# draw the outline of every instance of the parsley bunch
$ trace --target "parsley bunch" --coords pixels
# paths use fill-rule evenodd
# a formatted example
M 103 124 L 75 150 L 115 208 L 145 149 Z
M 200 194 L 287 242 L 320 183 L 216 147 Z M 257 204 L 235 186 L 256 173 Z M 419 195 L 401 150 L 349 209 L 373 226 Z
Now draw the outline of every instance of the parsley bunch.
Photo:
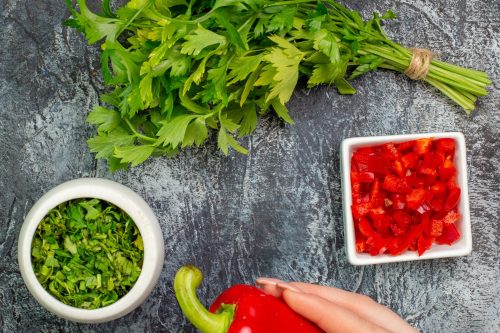
M 115 302 L 132 288 L 140 274 L 144 256 L 142 238 L 137 227 L 127 214 L 112 204 L 96 199 L 78 199 L 63 203 L 49 211 L 37 228 L 32 243 L 32 264 L 36 277 L 45 289 L 63 303 L 79 308 L 94 309 L 106 306 Z
M 286 122 L 293 124 L 286 106 L 300 77 L 306 77 L 309 88 L 322 84 L 335 85 L 341 94 L 353 94 L 357 91 L 346 81 L 378 68 L 383 68 L 403 72 L 410 64 L 412 51 L 390 40 L 381 28 L 381 20 L 396 17 L 391 10 L 380 17 L 376 12 L 369 21 L 364 21 L 358 12 L 352 11 L 332 0 L 295 0 L 281 1 L 259 0 L 189 0 L 131 0 L 113 12 L 107 0 L 102 1 L 102 14 L 95 14 L 89 10 L 84 0 L 77 0 L 79 12 L 67 1 L 73 17 L 65 22 L 84 33 L 90 44 L 102 41 L 101 63 L 104 82 L 114 90 L 101 96 L 102 106 L 96 106 L 89 115 L 88 122 L 97 125 L 98 133 L 88 141 L 91 151 L 108 160 L 112 171 L 141 163 L 153 155 L 172 155 L 182 148 L 204 145 L 210 130 L 217 131 L 218 146 L 225 155 L 230 147 L 241 153 L 248 153 L 235 139 L 252 133 L 256 128 L 259 116 L 271 110 Z M 463 68 L 433 59 L 425 80 L 456 102 L 468 113 L 473 110 L 476 98 L 487 94 L 486 88 L 491 82 L 485 73 Z

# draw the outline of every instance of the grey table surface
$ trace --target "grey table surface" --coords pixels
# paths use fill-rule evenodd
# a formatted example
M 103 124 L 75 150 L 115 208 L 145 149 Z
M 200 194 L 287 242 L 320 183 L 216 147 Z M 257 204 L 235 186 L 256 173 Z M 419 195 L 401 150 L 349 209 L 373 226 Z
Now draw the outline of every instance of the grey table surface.
M 236 283 L 252 283 L 258 276 L 272 276 L 287 280 L 299 280 L 335 286 L 366 294 L 390 307 L 423 332 L 500 332 L 499 202 L 500 8 L 499 0 L 465 0 L 343 1 L 350 7 L 359 10 L 367 17 L 374 11 L 383 12 L 392 6 L 399 17 L 384 26 L 392 38 L 408 46 L 424 46 L 438 51 L 443 60 L 489 72 L 493 81 L 489 95 L 478 102 L 476 112 L 470 117 L 430 87 L 387 71 L 371 73 L 355 81 L 358 92 L 356 96 L 339 96 L 334 88 L 298 89 L 289 104 L 296 126 L 287 126 L 274 117 L 263 118 L 255 135 L 242 140 L 251 154 L 222 156 L 211 142 L 206 148 L 183 153 L 176 158 L 157 158 L 127 172 L 108 173 L 105 163 L 95 161 L 84 143 L 94 130 L 85 124 L 85 118 L 102 89 L 98 63 L 99 48 L 87 46 L 81 35 L 60 25 L 69 14 L 62 0 L 25 1 L 0 0 L 0 330 L 7 332 L 194 332 L 177 307 L 172 290 L 172 279 L 177 268 L 184 263 L 194 263 L 204 271 L 207 283 L 200 289 L 200 297 L 208 302 L 226 287 Z M 23 283 L 17 264 L 17 237 L 24 217 L 36 200 L 53 186 L 77 177 L 101 177 L 113 179 L 132 188 L 145 198 L 159 218 L 165 240 L 165 262 L 159 283 L 143 305 L 123 318 L 100 325 L 77 324 L 57 318 L 38 305 Z M 344 248 L 339 167 L 339 144 L 346 137 L 433 131 L 462 131 L 466 137 L 473 240 L 473 254 L 461 258 L 356 267 L 347 262 Z

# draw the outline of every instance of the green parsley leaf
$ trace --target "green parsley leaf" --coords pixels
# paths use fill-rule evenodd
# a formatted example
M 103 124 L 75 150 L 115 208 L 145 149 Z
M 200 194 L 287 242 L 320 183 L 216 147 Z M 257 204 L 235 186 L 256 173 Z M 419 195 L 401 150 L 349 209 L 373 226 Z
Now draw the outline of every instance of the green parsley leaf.
M 149 158 L 155 149 L 155 146 L 151 145 L 143 145 L 139 146 L 120 146 L 115 148 L 113 156 L 121 160 L 121 163 L 131 163 L 132 166 L 135 166 L 143 162 Z
M 248 154 L 248 150 L 243 147 L 229 134 L 226 131 L 223 127 L 219 130 L 218 141 L 218 145 L 224 154 L 224 155 L 228 155 L 229 150 L 229 146 L 230 146 L 237 151 L 243 154 Z
M 100 106 L 96 105 L 92 111 L 89 114 L 87 118 L 87 122 L 91 124 L 98 125 L 98 131 L 103 131 L 108 132 L 116 128 L 121 122 L 121 118 L 119 113 L 115 110 L 110 109 Z
M 184 37 L 186 41 L 182 45 L 181 53 L 195 56 L 200 54 L 202 50 L 210 46 L 216 45 L 223 46 L 227 45 L 227 39 L 223 36 L 206 29 L 202 26 L 198 25 L 197 29 L 191 34 Z
M 205 142 L 208 137 L 208 130 L 205 121 L 201 117 L 197 117 L 187 126 L 185 135 L 182 142 L 182 147 L 188 147 L 193 145 L 200 146 Z
M 198 116 L 192 115 L 181 115 L 174 118 L 170 121 L 165 121 L 162 126 L 158 133 L 158 139 L 156 144 L 165 146 L 169 145 L 174 148 L 181 144 L 185 136 L 187 128 L 190 122 Z
M 91 152 L 96 153 L 96 158 L 108 158 L 112 156 L 114 151 L 116 147 L 131 145 L 135 142 L 135 138 L 127 132 L 119 128 L 109 133 L 100 132 L 96 137 L 90 138 L 87 142 Z

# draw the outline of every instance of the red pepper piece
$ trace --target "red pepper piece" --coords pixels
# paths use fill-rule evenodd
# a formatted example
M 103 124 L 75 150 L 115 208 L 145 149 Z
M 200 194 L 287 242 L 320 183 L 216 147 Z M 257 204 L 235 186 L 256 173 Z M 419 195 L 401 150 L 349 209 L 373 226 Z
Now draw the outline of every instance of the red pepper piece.
M 374 181 L 375 177 L 373 172 L 351 172 L 351 182 L 355 183 L 362 182 L 367 182 L 369 183 Z
M 417 188 L 418 189 L 414 189 L 409 193 L 407 194 L 406 199 L 406 203 L 408 208 L 416 210 L 417 209 L 422 205 L 427 194 L 427 191 L 423 189 Z
M 376 147 L 360 147 L 356 149 L 356 154 L 363 154 L 367 155 L 374 154 L 375 152 L 375 148 L 378 148 Z
M 453 211 L 449 211 L 445 217 L 443 219 L 443 223 L 448 224 L 453 224 L 459 220 L 460 218 L 460 213 L 459 215 L 456 211 L 452 210 Z
M 352 198 L 353 203 L 357 204 L 361 203 L 361 187 L 359 182 L 352 182 L 351 188 Z
M 449 179 L 446 183 L 446 188 L 450 191 L 456 188 L 458 188 L 458 186 L 455 179 L 453 178 Z
M 437 196 L 433 198 L 430 204 L 431 208 L 436 212 L 441 212 L 443 208 L 444 204 L 444 200 L 445 200 L 444 196 Z
M 431 221 L 431 228 L 429 234 L 434 237 L 440 237 L 443 231 L 443 220 L 437 219 L 439 220 L 434 219 L 432 220 Z
M 201 283 L 203 279 L 202 273 L 194 266 L 183 266 L 178 271 L 174 280 L 174 289 L 178 303 L 188 320 L 203 333 L 241 333 L 245 332 L 260 333 L 274 332 L 279 333 L 295 332 L 300 333 L 325 333 L 309 321 L 296 313 L 281 300 L 265 293 L 256 287 L 245 285 L 236 285 L 224 291 L 214 302 L 208 310 L 201 304 L 196 295 L 196 289 Z
M 385 176 L 382 188 L 390 192 L 399 193 L 409 193 L 411 190 L 411 188 L 406 181 L 406 179 L 402 178 L 389 174 Z
M 455 207 L 456 207 L 459 201 L 461 192 L 460 188 L 455 188 L 451 190 L 450 190 L 447 197 L 443 208 L 445 211 L 449 211 Z
M 402 163 L 404 167 L 413 170 L 415 170 L 417 166 L 418 162 L 418 158 L 416 154 L 412 152 L 411 153 L 405 154 L 401 159 Z
M 380 190 L 380 183 L 378 179 L 376 179 L 373 183 L 373 184 L 370 195 L 370 203 L 373 209 L 374 208 L 378 208 L 383 206 L 384 204 L 385 198 L 382 194 Z
M 358 204 L 354 204 L 351 206 L 353 217 L 357 219 L 363 217 L 369 213 L 371 209 L 371 207 L 370 203 L 362 203 Z
M 353 163 L 357 166 L 357 170 L 361 172 L 372 172 L 376 174 L 386 174 L 389 170 L 391 165 L 391 161 L 387 158 L 382 156 L 370 155 L 358 153 L 357 152 L 353 154 Z
M 356 163 L 354 159 L 354 154 L 351 158 L 350 171 L 353 172 L 357 172 L 359 171 Z
M 401 227 L 396 224 L 391 224 L 390 227 L 391 230 L 395 237 L 396 236 L 400 236 L 404 234 L 406 230 L 405 229 Z
M 375 232 L 367 239 L 366 244 L 369 245 L 369 251 L 370 255 L 374 256 L 377 255 L 382 254 L 387 250 L 386 243 L 386 241 L 377 233 Z
M 407 171 L 403 165 L 400 160 L 395 160 L 392 165 L 392 169 L 398 176 L 402 177 L 406 176 Z
M 437 164 L 435 154 L 431 153 L 433 152 L 429 152 L 425 154 L 424 153 L 424 157 L 418 171 L 422 174 L 435 176 L 437 174 L 436 167 L 441 165 L 442 163 Z
M 422 155 L 426 153 L 431 149 L 432 145 L 432 138 L 425 138 L 421 139 L 416 139 L 413 147 L 413 151 L 418 155 Z
M 418 240 L 418 255 L 420 256 L 431 247 L 432 243 L 434 242 L 434 238 L 428 238 L 423 235 L 421 235 Z
M 423 230 L 423 226 L 422 224 L 418 224 L 411 227 L 409 229 L 406 234 L 407 235 L 400 236 L 402 237 L 401 242 L 401 247 L 404 248 L 404 252 L 406 249 L 413 250 L 411 251 L 416 250 L 417 246 L 417 242 L 419 237 Z
M 367 249 L 366 240 L 356 240 L 356 252 L 361 253 L 363 253 L 367 251 Z
M 374 231 L 369 221 L 365 218 L 361 218 L 358 224 L 358 226 L 360 233 L 366 237 L 370 237 Z
M 389 229 L 391 225 L 392 221 L 391 217 L 385 214 L 372 215 L 370 212 L 370 217 L 372 218 L 373 224 L 374 229 L 382 236 L 385 238 L 390 235 L 390 233 Z
M 382 153 L 387 156 L 393 159 L 398 159 L 400 154 L 399 153 L 398 149 L 396 147 L 393 143 L 386 143 L 381 146 Z
M 392 194 L 390 197 L 390 199 L 392 203 L 392 208 L 396 210 L 401 210 L 405 208 L 406 202 L 406 196 L 401 194 Z
M 412 149 L 415 143 L 415 142 L 413 139 L 412 141 L 408 141 L 399 143 L 397 146 L 397 148 L 401 153 Z
M 450 159 L 446 159 L 443 164 L 439 169 L 439 176 L 441 180 L 445 181 L 449 179 L 455 175 L 456 173 L 456 169 L 453 163 Z
M 395 210 L 393 214 L 393 218 L 397 225 L 402 228 L 406 228 L 411 222 L 412 219 L 410 215 L 406 212 L 402 210 Z
M 387 252 L 392 255 L 397 255 L 403 252 L 408 248 L 403 245 L 404 242 L 403 239 L 399 237 L 395 237 L 397 238 L 391 238 L 387 240 Z
M 448 154 L 453 154 L 455 150 L 455 140 L 450 138 L 444 138 L 440 139 L 437 139 L 435 142 L 436 150 L 443 153 Z
M 446 191 L 446 185 L 442 182 L 436 182 L 431 186 L 430 190 L 433 194 L 438 195 L 444 195 Z
M 436 243 L 441 244 L 445 244 L 450 245 L 460 238 L 460 234 L 457 229 L 455 225 L 456 224 L 444 224 L 442 235 L 440 237 L 436 238 Z

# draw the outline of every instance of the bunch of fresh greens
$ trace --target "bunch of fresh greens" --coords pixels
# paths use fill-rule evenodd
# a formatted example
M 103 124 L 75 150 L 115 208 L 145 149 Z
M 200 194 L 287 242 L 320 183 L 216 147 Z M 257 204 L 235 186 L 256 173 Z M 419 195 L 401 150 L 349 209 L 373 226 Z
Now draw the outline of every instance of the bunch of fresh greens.
M 32 243 L 32 265 L 38 280 L 46 290 L 63 303 L 79 308 L 92 309 L 103 307 L 112 304 L 129 291 L 135 283 L 141 272 L 144 255 L 142 238 L 135 224 L 125 212 L 110 203 L 96 199 L 78 199 L 63 203 L 49 211 L 37 228 Z
M 364 21 L 358 12 L 352 11 L 332 0 L 292 0 L 282 1 L 260 0 L 208 0 L 131 0 L 114 12 L 110 9 L 109 0 L 102 1 L 102 13 L 98 15 L 89 10 L 84 0 L 77 0 L 80 12 L 67 0 L 73 18 L 65 22 L 84 33 L 90 44 L 103 40 L 101 61 L 104 83 L 114 88 L 110 93 L 101 95 L 102 106 L 96 106 L 89 116 L 87 121 L 98 126 L 98 134 L 88 141 L 91 151 L 97 153 L 97 158 L 108 158 L 111 170 L 141 163 L 152 155 L 172 155 L 182 148 L 203 145 L 209 134 L 209 128 L 217 132 L 218 147 L 227 155 L 229 146 L 242 153 L 248 152 L 234 139 L 252 133 L 256 127 L 259 116 L 271 109 L 287 123 L 293 123 L 285 105 L 290 98 L 300 77 L 306 77 L 309 88 L 325 83 L 335 85 L 341 94 L 353 94 L 356 90 L 346 81 L 378 68 L 384 68 L 402 72 L 410 65 L 412 51 L 390 40 L 381 28 L 381 19 L 396 17 L 391 10 L 380 17 L 376 12 L 369 21 Z M 487 94 L 485 87 L 491 83 L 486 73 L 463 68 L 434 59 L 425 80 L 456 102 L 468 113 L 473 110 L 476 98 Z

